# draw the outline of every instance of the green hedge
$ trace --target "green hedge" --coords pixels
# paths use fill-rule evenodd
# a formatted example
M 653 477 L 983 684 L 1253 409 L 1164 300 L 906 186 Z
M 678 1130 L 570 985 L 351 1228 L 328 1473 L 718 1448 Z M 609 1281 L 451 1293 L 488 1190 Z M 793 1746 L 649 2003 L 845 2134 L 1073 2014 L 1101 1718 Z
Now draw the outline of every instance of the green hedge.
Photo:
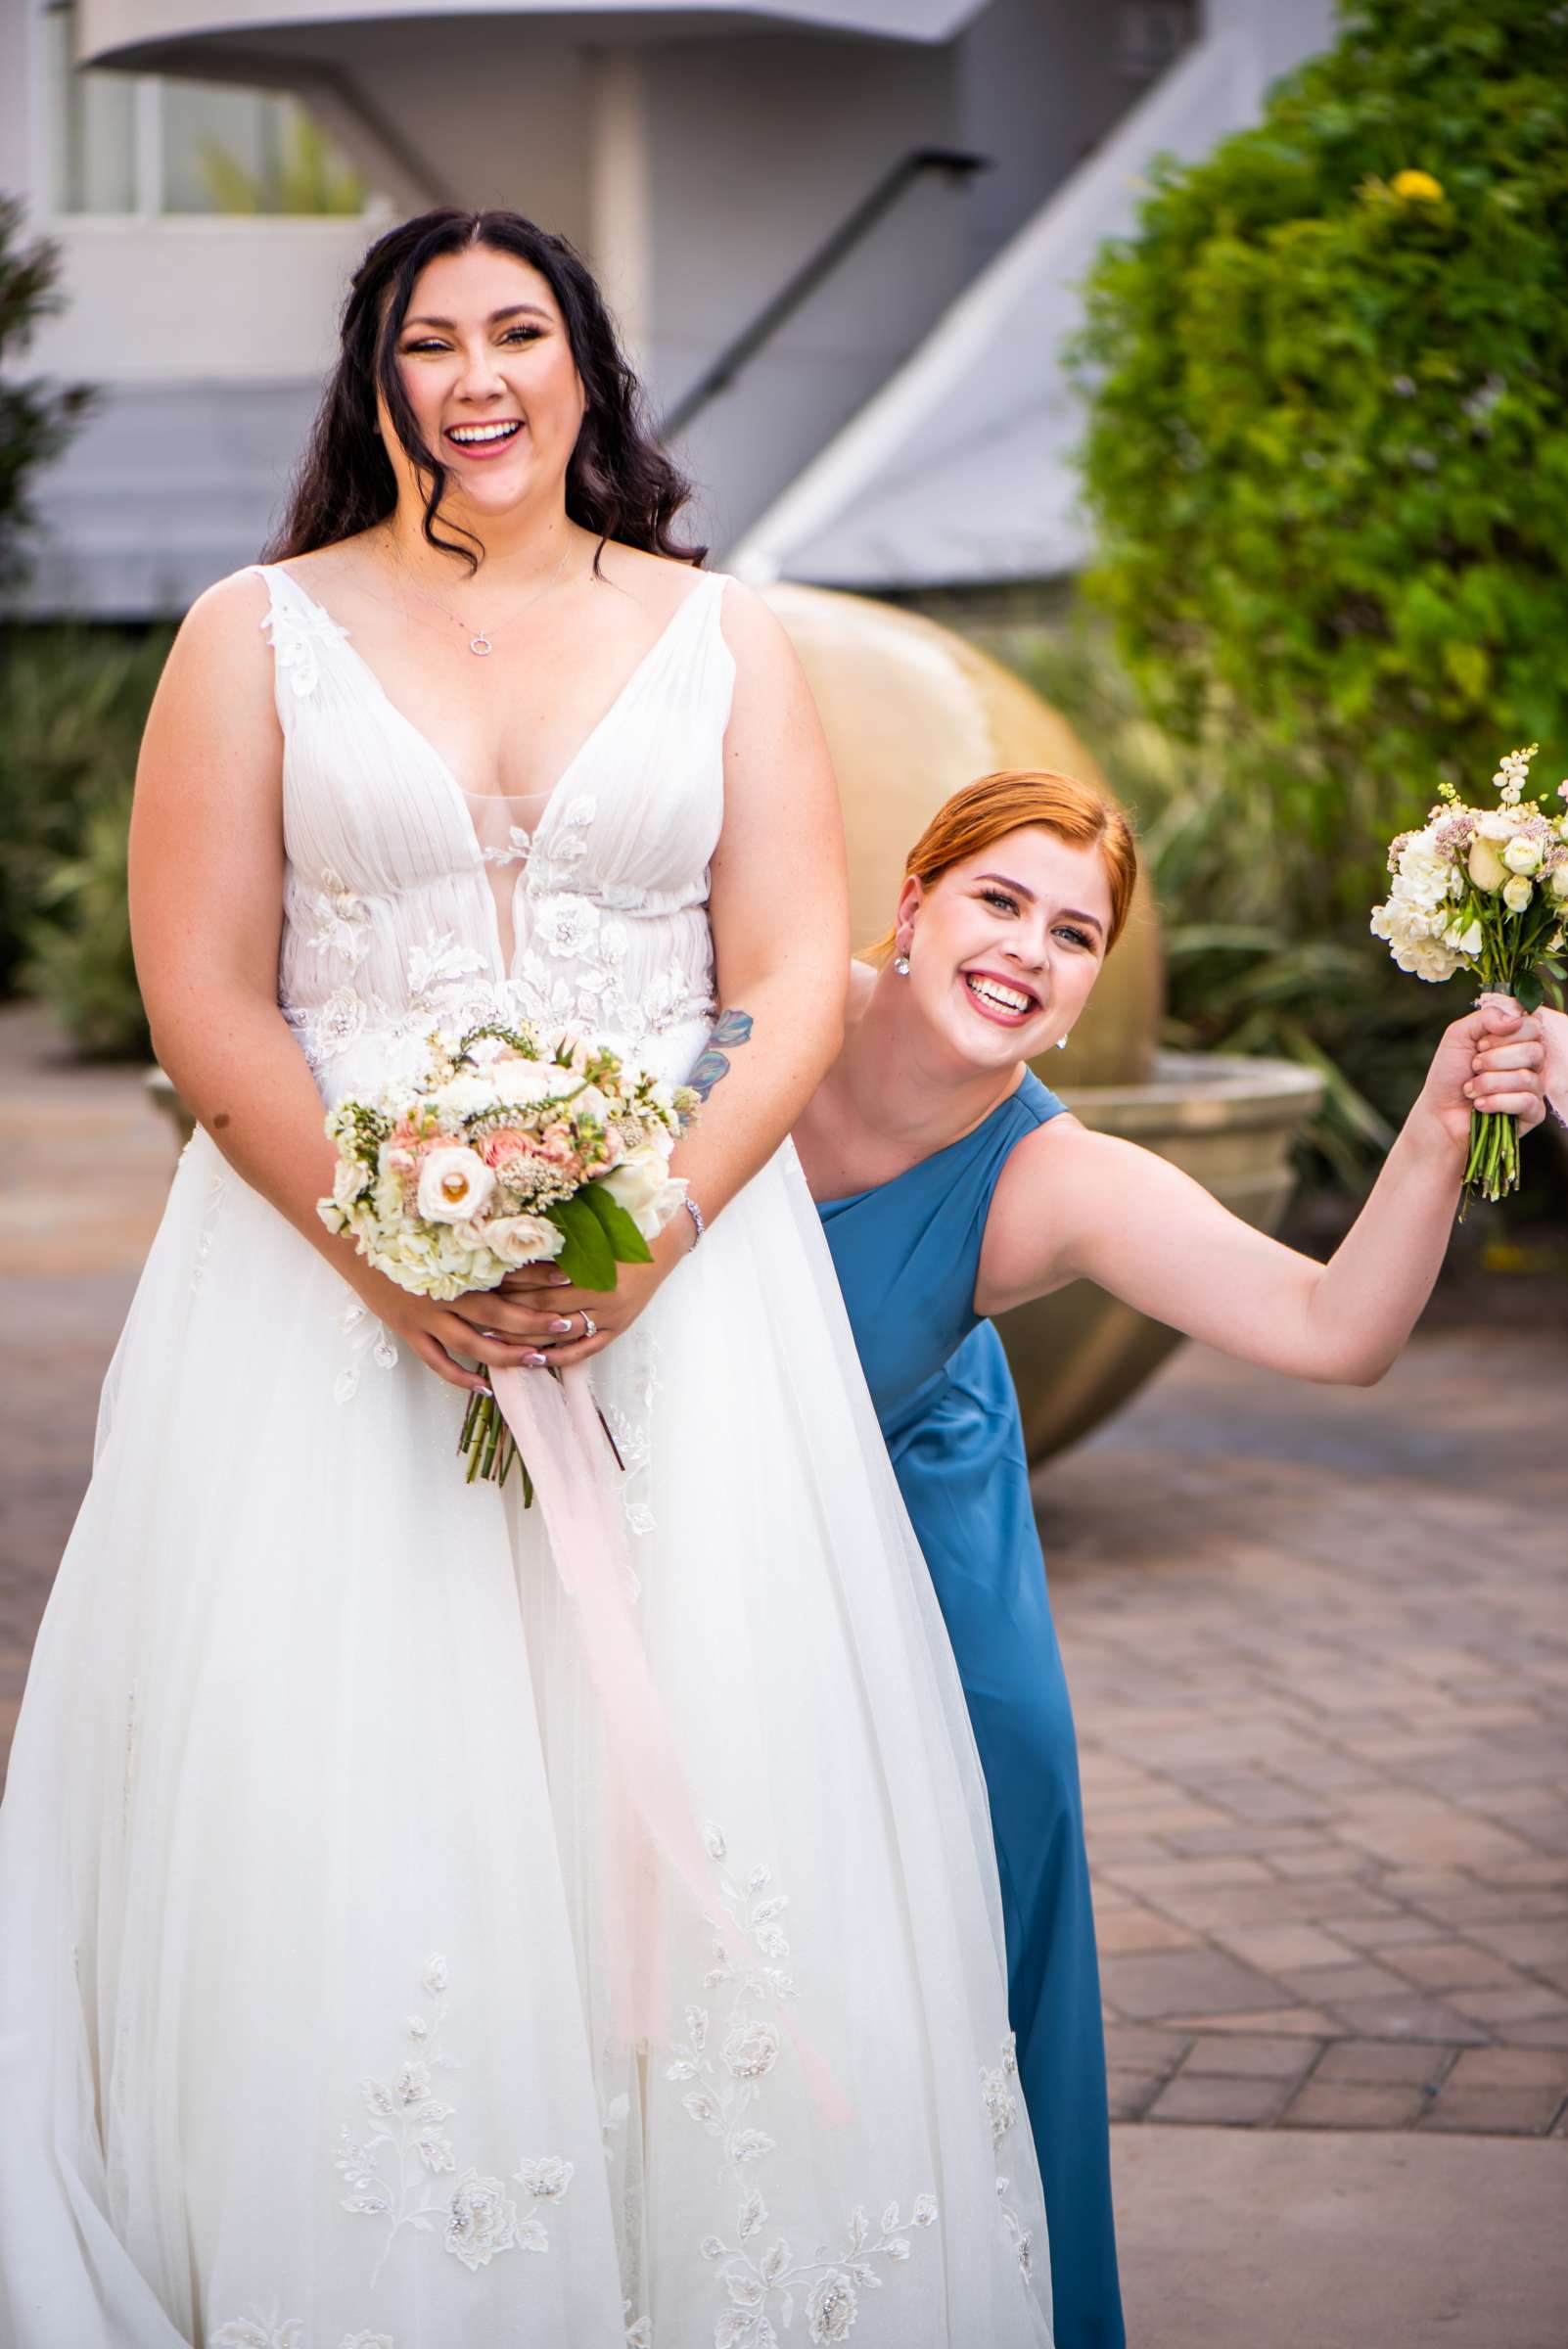
M 1090 280 L 1080 358 L 1092 392 L 1084 479 L 1101 551 L 1089 581 L 1148 710 L 1182 741 L 1222 745 L 1242 822 L 1258 834 L 1303 935 L 1360 917 L 1381 881 L 1381 845 L 1429 804 L 1440 777 L 1483 786 L 1502 749 L 1539 739 L 1556 779 L 1568 742 L 1568 9 L 1521 0 L 1366 0 L 1345 13 L 1339 44 L 1279 87 L 1261 121 L 1192 166 L 1159 165 L 1135 236 L 1105 248 Z
M 0 663 L 0 992 L 23 988 L 49 1004 L 86 1056 L 135 1056 L 148 1052 L 147 1028 L 133 973 L 125 898 L 125 844 L 140 735 L 171 637 L 167 629 L 131 633 L 105 628 L 13 628 Z

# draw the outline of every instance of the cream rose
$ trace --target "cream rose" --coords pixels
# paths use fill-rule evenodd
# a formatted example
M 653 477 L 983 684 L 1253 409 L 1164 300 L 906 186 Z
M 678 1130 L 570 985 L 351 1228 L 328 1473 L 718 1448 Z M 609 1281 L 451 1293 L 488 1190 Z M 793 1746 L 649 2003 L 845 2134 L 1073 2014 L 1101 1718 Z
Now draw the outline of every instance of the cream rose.
M 1527 876 L 1516 874 L 1507 881 L 1501 893 L 1504 905 L 1512 912 L 1521 912 L 1527 908 L 1534 895 L 1534 885 Z
M 645 1241 L 656 1238 L 678 1209 L 687 1187 L 683 1179 L 669 1177 L 666 1153 L 653 1144 L 645 1144 L 629 1152 L 616 1168 L 596 1179 L 631 1217 Z
M 1508 878 L 1508 870 L 1492 840 L 1478 833 L 1472 840 L 1468 852 L 1467 865 L 1470 878 L 1477 888 L 1493 894 L 1501 888 Z
M 492 1220 L 475 1226 L 477 1239 L 504 1264 L 513 1267 L 556 1258 L 564 1245 L 564 1234 L 558 1225 L 542 1217 L 524 1214 Z
M 1568 900 L 1568 859 L 1563 859 L 1552 867 L 1549 877 L 1549 887 L 1553 896 L 1560 900 Z
M 547 1063 L 513 1057 L 498 1063 L 490 1073 L 495 1094 L 503 1102 L 515 1105 L 532 1105 L 541 1103 L 576 1089 L 579 1081 L 572 1071 Z
M 464 1145 L 448 1145 L 436 1148 L 425 1158 L 420 1173 L 417 1199 L 419 1215 L 432 1221 L 454 1224 L 472 1220 L 481 1212 L 495 1188 L 495 1176 L 476 1152 Z
M 367 1180 L 367 1170 L 359 1159 L 340 1158 L 334 1171 L 333 1197 L 339 1208 L 346 1209 L 354 1204 Z
M 1506 844 L 1502 853 L 1502 860 L 1510 872 L 1517 875 L 1533 875 L 1539 867 L 1542 859 L 1542 849 L 1538 842 L 1526 835 L 1517 835 Z

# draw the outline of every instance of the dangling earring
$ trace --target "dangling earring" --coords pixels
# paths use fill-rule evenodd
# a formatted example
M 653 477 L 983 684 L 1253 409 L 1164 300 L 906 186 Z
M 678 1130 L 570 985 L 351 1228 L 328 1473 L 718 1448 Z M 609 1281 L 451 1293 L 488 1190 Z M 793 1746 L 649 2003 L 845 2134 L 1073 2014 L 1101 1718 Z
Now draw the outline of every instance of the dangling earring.
M 1056 1048 L 1059 1050 L 1067 1048 L 1068 1036 L 1065 1035 L 1057 1039 Z
M 894 957 L 893 968 L 899 976 L 907 978 L 910 971 L 910 964 L 908 956 L 902 952 Z

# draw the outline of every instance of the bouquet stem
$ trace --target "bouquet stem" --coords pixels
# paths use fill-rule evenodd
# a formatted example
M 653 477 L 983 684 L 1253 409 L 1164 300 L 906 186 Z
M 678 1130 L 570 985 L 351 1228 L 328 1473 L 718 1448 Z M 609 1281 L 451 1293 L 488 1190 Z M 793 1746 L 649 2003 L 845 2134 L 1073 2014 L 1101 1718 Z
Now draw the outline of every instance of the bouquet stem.
M 465 1482 L 487 1481 L 503 1485 L 515 1462 L 521 1472 L 525 1508 L 531 1507 L 534 1496 L 533 1482 L 492 1392 L 485 1371 L 486 1391 L 471 1393 L 456 1450 L 465 1463 Z M 596 1404 L 594 1409 L 617 1468 L 623 1470 L 624 1463 L 605 1414 Z M 552 1368 L 550 1374 L 559 1379 L 562 1373 Z
M 485 1392 L 472 1394 L 462 1424 L 457 1451 L 466 1463 L 466 1482 L 488 1481 L 503 1485 L 515 1461 L 523 1473 L 525 1507 L 532 1504 L 532 1486 L 514 1440 L 492 1393 L 488 1392 L 487 1373 Z
M 1472 1111 L 1470 1125 L 1470 1146 L 1464 1176 L 1459 1213 L 1461 1222 L 1470 1198 L 1476 1194 L 1493 1203 L 1518 1188 L 1520 1177 L 1520 1143 L 1518 1119 L 1510 1113 Z

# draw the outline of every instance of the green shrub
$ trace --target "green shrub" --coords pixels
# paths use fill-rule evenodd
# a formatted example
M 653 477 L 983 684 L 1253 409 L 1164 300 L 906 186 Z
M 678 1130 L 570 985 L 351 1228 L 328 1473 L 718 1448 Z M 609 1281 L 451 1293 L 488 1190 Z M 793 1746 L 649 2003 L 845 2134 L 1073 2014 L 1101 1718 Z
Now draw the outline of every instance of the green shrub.
M 31 955 L 23 975 L 28 991 L 48 1005 L 70 1036 L 80 1055 L 90 1058 L 151 1058 L 151 1041 L 134 971 L 127 901 L 126 852 L 133 780 L 128 777 L 109 788 L 87 808 L 79 852 L 54 865 L 42 893 L 43 913 L 30 929 Z
M 1360 923 L 1382 883 L 1382 844 L 1429 806 L 1439 778 L 1483 785 L 1504 748 L 1539 739 L 1556 774 L 1568 740 L 1568 11 L 1528 0 L 1361 0 L 1346 12 L 1339 43 L 1275 91 L 1262 120 L 1193 166 L 1160 165 L 1134 237 L 1106 247 L 1091 277 L 1080 359 L 1092 390 L 1084 485 L 1101 551 L 1089 581 L 1150 713 L 1187 744 L 1224 743 L 1228 820 L 1271 851 L 1263 904 L 1274 921 L 1288 893 L 1297 937 L 1321 940 Z
M 145 1046 L 145 1025 L 130 964 L 124 903 L 124 835 L 141 731 L 171 637 L 166 628 L 138 634 L 106 629 L 49 627 L 13 630 L 0 666 L 0 992 L 23 984 L 51 1002 L 84 1051 L 141 1051 Z
M 18 199 L 0 196 L 0 583 L 12 584 L 24 571 L 23 546 L 31 523 L 30 481 L 37 468 L 64 448 L 92 400 L 84 386 L 67 387 L 20 377 L 17 365 L 39 321 L 60 307 L 58 250 L 46 241 L 22 242 L 23 207 Z

